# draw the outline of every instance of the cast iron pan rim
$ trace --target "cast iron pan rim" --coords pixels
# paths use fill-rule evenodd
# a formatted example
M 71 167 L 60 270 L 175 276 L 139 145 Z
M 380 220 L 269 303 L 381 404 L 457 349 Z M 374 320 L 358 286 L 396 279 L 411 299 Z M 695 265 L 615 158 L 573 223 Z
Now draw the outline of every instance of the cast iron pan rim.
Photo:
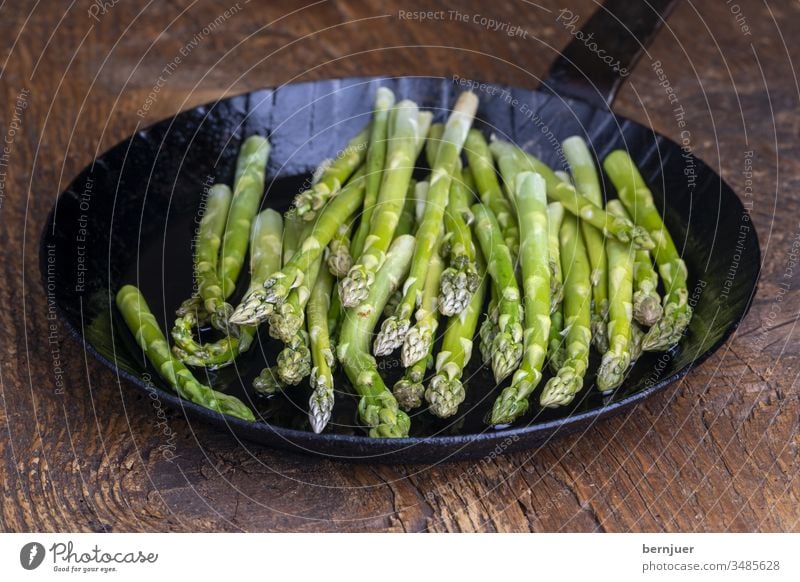
M 155 392 L 172 406 L 219 423 L 248 430 L 257 428 L 283 438 L 288 445 L 309 440 L 356 445 L 391 445 L 394 450 L 423 444 L 436 446 L 467 445 L 476 441 L 485 442 L 552 432 L 558 429 L 568 429 L 588 420 L 605 418 L 646 399 L 684 377 L 696 366 L 701 364 L 720 348 L 737 329 L 751 308 L 760 281 L 761 261 L 760 245 L 757 233 L 753 226 L 753 240 L 758 258 L 752 290 L 749 298 L 731 325 L 713 345 L 678 371 L 646 388 L 601 408 L 596 408 L 559 419 L 512 428 L 493 430 L 487 426 L 487 431 L 466 435 L 395 438 L 388 442 L 370 437 L 329 433 L 316 434 L 312 432 L 275 426 L 263 421 L 247 421 L 218 413 L 184 399 L 158 386 L 145 386 L 139 377 L 121 368 L 98 351 L 71 322 L 56 301 L 55 307 L 70 335 L 80 341 L 93 357 L 137 387 L 143 393 Z M 43 289 L 47 290 L 46 246 L 50 236 L 58 200 L 50 211 L 41 233 L 39 255 Z M 202 108 L 210 110 L 223 101 L 249 96 L 260 91 L 275 91 L 278 87 L 251 90 L 197 105 L 155 122 L 136 132 L 146 132 L 159 123 L 171 120 L 184 112 Z M 351 81 L 369 83 L 379 79 L 393 79 L 410 78 L 442 80 L 446 77 L 429 75 L 405 76 L 368 76 L 340 77 L 329 79 L 336 82 Z M 586 102 L 573 98 L 536 89 L 550 97 L 585 106 Z M 744 207 L 735 191 L 715 172 L 719 176 L 721 184 L 734 193 L 735 201 L 744 213 Z M 675 142 L 652 128 L 641 126 L 671 144 Z M 129 136 L 106 150 L 103 155 L 129 141 Z M 610 114 L 623 121 L 639 124 L 609 110 Z M 490 86 L 512 87 L 489 82 Z M 114 309 L 109 302 L 108 309 Z

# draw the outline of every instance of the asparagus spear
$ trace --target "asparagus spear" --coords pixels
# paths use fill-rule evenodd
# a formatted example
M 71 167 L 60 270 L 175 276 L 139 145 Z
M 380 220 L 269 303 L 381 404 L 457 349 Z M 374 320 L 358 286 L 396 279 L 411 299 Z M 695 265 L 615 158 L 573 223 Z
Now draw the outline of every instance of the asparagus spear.
M 692 309 L 688 302 L 687 270 L 661 217 L 653 202 L 653 197 L 630 156 L 625 151 L 617 150 L 608 155 L 604 161 L 604 167 L 616 188 L 620 199 L 636 223 L 647 231 L 657 245 L 653 252 L 666 292 L 663 302 L 663 315 L 648 331 L 643 341 L 643 349 L 647 351 L 663 351 L 677 343 L 688 326 L 692 315 Z
M 581 231 L 586 245 L 591 271 L 592 295 L 592 343 L 599 354 L 608 352 L 609 340 L 606 330 L 609 305 L 608 292 L 608 268 L 605 247 L 605 238 L 602 232 L 587 222 L 581 221 Z M 573 136 L 562 141 L 562 150 L 568 162 L 577 191 L 587 199 L 598 207 L 603 208 L 603 195 L 593 157 L 585 140 L 579 136 Z M 623 214 L 622 218 L 628 219 Z
M 563 275 L 561 263 L 559 233 L 564 216 L 563 206 L 557 202 L 551 202 L 548 206 L 548 252 L 551 275 L 550 282 L 551 303 L 550 312 L 550 329 L 548 343 L 548 358 L 551 369 L 556 373 L 563 363 L 563 339 L 562 334 L 564 325 L 562 305 L 563 295 Z
M 328 247 L 328 255 L 326 260 L 327 268 L 335 277 L 344 277 L 352 266 L 352 256 L 350 252 L 351 242 L 350 234 L 352 229 L 353 223 L 347 220 L 340 225 L 335 234 Z
M 632 242 L 637 248 L 652 249 L 654 244 L 647 231 L 627 220 L 611 216 L 578 192 L 572 184 L 560 180 L 550 168 L 534 156 L 505 141 L 495 140 L 489 147 L 496 159 L 504 155 L 516 156 L 523 170 L 529 170 L 541 174 L 546 181 L 548 200 L 561 202 L 565 209 L 574 215 L 599 229 L 607 236 L 612 236 L 623 242 Z
M 197 240 L 194 259 L 197 290 L 207 313 L 214 313 L 226 300 L 218 273 L 219 251 L 233 194 L 228 186 L 218 183 L 210 188 L 205 200 L 205 211 L 198 227 Z
M 540 404 L 544 407 L 556 407 L 568 404 L 582 387 L 584 378 L 588 365 L 591 336 L 591 295 L 590 266 L 577 220 L 574 216 L 566 216 L 562 224 L 560 234 L 562 266 L 565 276 L 563 309 L 566 329 L 564 360 L 556 375 L 547 382 L 540 397 Z
M 505 243 L 514 257 L 518 253 L 519 243 L 519 231 L 515 214 L 511 204 L 505 197 L 498 181 L 489 147 L 482 133 L 476 129 L 470 129 L 464 148 L 474 180 L 482 202 L 492 210 L 496 217 L 502 231 Z
M 438 326 L 438 296 L 443 270 L 443 262 L 438 251 L 436 249 L 430 259 L 425 279 L 420 303 L 415 315 L 415 324 L 408 330 L 403 343 L 401 354 L 403 366 L 408 367 L 421 360 L 426 358 L 431 351 Z
M 255 324 L 267 318 L 273 310 L 275 305 L 279 305 L 286 300 L 292 289 L 301 285 L 308 269 L 321 257 L 324 250 L 335 234 L 340 224 L 350 218 L 358 209 L 363 201 L 365 181 L 363 176 L 355 176 L 329 204 L 325 206 L 299 248 L 281 270 L 268 278 L 263 284 L 264 292 L 253 295 L 247 295 L 236 309 L 230 320 L 238 324 Z M 297 228 L 295 223 L 287 223 L 287 236 L 293 236 L 289 230 Z
M 403 343 L 411 322 L 411 317 L 416 306 L 420 304 L 425 277 L 432 256 L 443 233 L 443 220 L 453 174 L 458 166 L 460 152 L 477 108 L 478 99 L 472 92 L 465 92 L 460 95 L 446 124 L 441 143 L 438 148 L 425 203 L 425 210 L 416 233 L 416 246 L 409 276 L 403 286 L 403 298 L 394 315 L 385 320 L 375 344 L 377 355 L 388 354 Z
M 218 268 L 224 297 L 229 297 L 233 292 L 246 256 L 252 223 L 257 213 L 263 192 L 267 160 L 270 152 L 270 144 L 266 138 L 259 136 L 251 136 L 244 141 L 237 160 L 237 177 L 234 187 L 234 192 L 222 241 L 221 254 Z M 214 326 L 222 331 L 226 331 L 230 310 L 220 314 L 221 324 Z
M 331 198 L 337 195 L 347 180 L 365 160 L 369 136 L 369 124 L 352 139 L 348 143 L 343 150 L 338 153 L 335 159 L 325 161 L 316 169 L 313 186 L 297 195 L 294 202 L 294 206 L 299 217 L 306 221 L 312 221 Z
M 308 317 L 308 328 L 313 366 L 311 373 L 311 385 L 313 390 L 309 402 L 309 421 L 315 433 L 321 433 L 330 419 L 334 402 L 333 377 L 332 370 L 334 363 L 334 354 L 332 349 L 328 319 L 332 293 L 334 285 L 334 278 L 330 272 L 322 269 L 313 288 L 307 307 Z
M 374 209 L 377 202 L 386 160 L 388 126 L 390 112 L 395 103 L 394 93 L 386 87 L 379 87 L 376 93 L 375 104 L 370 129 L 369 144 L 366 155 L 366 192 L 364 202 L 364 209 L 360 218 L 360 222 L 352 241 L 351 254 L 356 257 L 360 256 L 369 232 Z
M 404 376 L 396 382 L 392 390 L 393 394 L 397 400 L 399 405 L 403 410 L 408 411 L 421 406 L 423 397 L 425 392 L 424 380 L 427 369 L 431 366 L 432 358 L 432 354 L 428 353 L 425 357 L 416 362 L 405 370 Z
M 481 257 L 478 266 L 481 274 L 479 285 L 466 308 L 459 314 L 449 318 L 442 342 L 442 347 L 436 357 L 435 374 L 430 381 L 425 396 L 431 413 L 441 418 L 446 418 L 455 414 L 465 397 L 465 391 L 461 380 L 464 370 L 471 358 L 474 336 L 484 303 L 487 284 L 484 270 L 485 266 Z
M 214 390 L 198 381 L 179 359 L 173 356 L 166 339 L 140 291 L 132 285 L 125 285 L 116 294 L 116 304 L 129 328 L 148 359 L 158 372 L 180 396 L 202 406 L 221 413 L 247 420 L 255 420 L 253 412 L 237 398 Z
M 377 363 L 369 351 L 369 338 L 389 296 L 400 284 L 408 272 L 415 242 L 412 235 L 402 235 L 395 240 L 390 247 L 383 265 L 378 271 L 366 299 L 352 310 L 342 325 L 337 350 L 337 355 L 353 387 L 361 397 L 358 408 L 361 421 L 367 426 L 371 437 L 403 437 L 408 435 L 410 419 L 404 412 L 400 411 L 396 399 L 385 385 L 377 369 Z
M 621 384 L 631 361 L 631 334 L 633 279 L 633 252 L 630 245 L 609 239 L 607 246 L 609 277 L 608 275 L 609 313 L 608 330 L 609 348 L 603 355 L 597 375 L 597 388 L 602 391 L 612 390 Z M 615 215 L 624 215 L 625 211 L 619 200 L 610 200 L 607 206 L 608 211 Z
M 469 225 L 474 219 L 470 211 L 471 197 L 462 180 L 463 172 L 456 172 L 451 183 L 448 206 L 444 217 L 449 267 L 442 273 L 439 309 L 443 315 L 451 316 L 459 313 L 465 309 L 478 285 L 478 275 L 475 260 L 476 251 Z
M 339 290 L 343 305 L 351 308 L 365 300 L 377 271 L 385 259 L 386 252 L 394 236 L 397 223 L 402 212 L 418 150 L 422 145 L 429 126 L 430 116 L 419 113 L 416 103 L 404 99 L 395 107 L 391 116 L 390 139 L 387 148 L 387 158 L 376 210 L 371 223 L 370 233 L 365 240 L 363 251 L 346 277 L 340 281 Z
M 475 216 L 474 231 L 488 265 L 488 271 L 496 288 L 497 297 L 497 333 L 492 343 L 492 365 L 495 381 L 499 383 L 514 371 L 520 363 L 522 352 L 523 330 L 522 326 L 523 314 L 519 287 L 514 272 L 514 267 L 508 247 L 504 244 L 499 225 L 490 210 L 482 204 L 475 204 L 472 208 Z
M 649 327 L 655 324 L 661 317 L 663 313 L 660 296 L 658 292 L 658 275 L 653 264 L 653 259 L 650 251 L 638 249 L 634 251 L 633 278 L 633 318 L 641 324 Z M 631 218 L 623 206 L 619 207 L 626 217 Z
M 504 390 L 494 403 L 491 419 L 492 424 L 510 423 L 527 411 L 529 397 L 541 380 L 543 363 L 547 352 L 550 322 L 550 275 L 548 237 L 548 212 L 545 181 L 540 175 L 529 172 L 522 172 L 516 177 L 515 196 L 521 234 L 520 257 L 525 305 L 524 353 L 520 368 L 514 373 L 512 384 Z

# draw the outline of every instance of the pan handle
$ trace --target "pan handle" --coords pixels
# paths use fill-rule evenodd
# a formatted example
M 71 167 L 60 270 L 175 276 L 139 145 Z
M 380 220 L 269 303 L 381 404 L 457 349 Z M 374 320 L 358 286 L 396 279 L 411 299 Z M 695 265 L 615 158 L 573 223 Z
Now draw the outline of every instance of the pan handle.
M 606 0 L 600 8 L 580 27 L 580 17 L 563 8 L 556 16 L 556 23 L 568 29 L 573 37 L 551 68 L 547 77 L 542 84 L 542 89 L 566 97 L 576 98 L 603 109 L 610 108 L 622 83 L 629 75 L 639 58 L 656 35 L 678 0 Z

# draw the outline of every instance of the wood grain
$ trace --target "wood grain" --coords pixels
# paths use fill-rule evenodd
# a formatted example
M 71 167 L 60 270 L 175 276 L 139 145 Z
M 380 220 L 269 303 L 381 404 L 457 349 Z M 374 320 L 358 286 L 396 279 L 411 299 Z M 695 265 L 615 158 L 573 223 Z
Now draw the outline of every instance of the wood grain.
M 109 3 L 65 3 L 52 1 L 4 3 L 0 9 L 0 131 L 10 133 L 0 209 L 4 283 L 0 288 L 0 485 L 5 500 L 0 511 L 0 530 L 13 531 L 800 531 L 799 345 L 795 330 L 800 294 L 791 264 L 800 232 L 798 84 L 793 63 L 800 57 L 800 39 L 788 29 L 800 16 L 797 2 L 738 1 L 752 34 L 743 32 L 726 2 L 683 2 L 622 90 L 614 109 L 678 140 L 681 136 L 673 108 L 650 65 L 659 59 L 684 111 L 695 153 L 716 168 L 739 193 L 745 190 L 745 152 L 753 151 L 754 222 L 762 239 L 764 273 L 751 313 L 726 347 L 680 382 L 629 413 L 535 450 L 477 462 L 432 466 L 365 466 L 276 452 L 195 425 L 130 390 L 84 353 L 82 344 L 56 325 L 53 335 L 38 267 L 38 235 L 55 197 L 94 156 L 147 123 L 226 94 L 303 79 L 376 74 L 456 75 L 534 87 L 570 34 L 554 21 L 562 4 L 554 2 L 443 2 L 445 8 L 525 27 L 527 38 L 512 38 L 468 21 L 404 21 L 397 12 L 431 8 L 428 2 L 327 1 L 308 8 L 291 1 L 229 0 Z M 569 1 L 569 9 L 585 18 L 595 8 L 592 0 Z M 63 381 L 56 377 L 56 356 L 63 366 Z M 135 113 L 151 100 L 143 118 Z

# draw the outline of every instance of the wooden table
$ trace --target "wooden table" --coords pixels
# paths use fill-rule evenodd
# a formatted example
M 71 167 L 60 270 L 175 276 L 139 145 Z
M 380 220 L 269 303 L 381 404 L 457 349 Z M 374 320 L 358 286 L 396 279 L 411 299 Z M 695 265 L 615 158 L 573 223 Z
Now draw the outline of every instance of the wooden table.
M 722 350 L 680 382 L 629 413 L 532 452 L 502 456 L 485 462 L 427 466 L 373 466 L 348 464 L 273 451 L 185 421 L 178 413 L 161 413 L 86 355 L 81 345 L 57 325 L 52 335 L 38 268 L 38 235 L 55 197 L 94 156 L 130 134 L 142 120 L 135 112 L 149 101 L 148 122 L 220 96 L 292 81 L 355 75 L 390 74 L 459 75 L 533 87 L 571 35 L 555 20 L 563 3 L 540 0 L 541 8 L 521 1 L 435 3 L 468 17 L 422 22 L 402 18 L 400 12 L 432 8 L 433 3 L 332 0 L 301 11 L 301 2 L 257 0 L 100 1 L 68 2 L 6 2 L 0 9 L 1 131 L 11 138 L 1 165 L 3 284 L 0 288 L 0 442 L 1 530 L 236 531 L 713 531 L 800 530 L 798 343 L 793 335 L 800 291 L 787 265 L 800 232 L 798 80 L 792 63 L 800 58 L 800 4 L 788 1 L 683 2 L 649 52 L 660 61 L 684 109 L 696 154 L 718 169 L 737 192 L 745 190 L 745 153 L 751 150 L 755 200 L 752 216 L 760 234 L 765 259 L 758 297 L 748 318 Z M 678 140 L 682 129 L 646 55 L 622 91 L 614 109 Z M 485 30 L 476 14 L 524 28 L 526 38 Z M 569 0 L 570 9 L 584 19 L 595 9 L 592 0 Z M 171 438 L 177 458 L 170 463 L 161 452 Z M 53 355 L 57 347 L 63 370 L 59 373 Z

